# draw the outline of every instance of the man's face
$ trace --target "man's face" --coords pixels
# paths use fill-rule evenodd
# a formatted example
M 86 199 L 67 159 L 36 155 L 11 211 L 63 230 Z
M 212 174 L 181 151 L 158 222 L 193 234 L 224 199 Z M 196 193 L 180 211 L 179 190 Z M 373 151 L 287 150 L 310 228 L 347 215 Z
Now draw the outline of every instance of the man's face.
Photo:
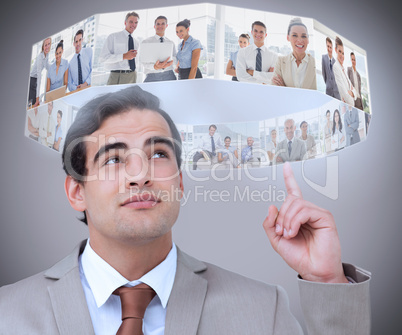
M 49 103 L 48 104 L 48 114 L 51 115 L 52 113 L 53 107 L 53 103 L 51 102 Z
M 82 44 L 83 36 L 82 34 L 79 34 L 75 36 L 73 46 L 74 44 L 75 50 L 75 51 L 77 54 L 80 53 L 80 52 L 82 48 Z
M 216 128 L 212 127 L 210 127 L 209 130 L 209 134 L 210 136 L 214 136 L 215 132 L 216 132 Z
M 157 19 L 154 26 L 156 34 L 160 36 L 164 36 L 165 31 L 168 26 L 168 25 L 165 19 Z
M 255 25 L 254 25 L 252 29 L 252 34 L 254 41 L 255 44 L 263 44 L 265 39 L 267 35 L 266 30 L 263 26 Z
M 290 121 L 285 122 L 284 127 L 285 134 L 288 140 L 290 140 L 294 137 L 295 127 L 294 122 L 289 120 Z
M 86 138 L 87 159 L 86 164 L 89 179 L 96 179 L 91 181 L 86 181 L 80 187 L 84 207 L 87 217 L 91 242 L 97 246 L 101 244 L 108 245 L 112 243 L 130 243 L 130 245 L 138 245 L 160 241 L 170 235 L 170 231 L 178 216 L 183 189 L 182 177 L 178 167 L 172 145 L 171 134 L 168 124 L 159 113 L 148 110 L 139 111 L 134 109 L 127 112 L 107 118 L 98 130 Z
M 46 39 L 43 45 L 43 50 L 45 54 L 48 54 L 50 50 L 51 46 L 51 39 L 49 38 L 47 39 Z
M 138 23 L 138 17 L 134 16 L 129 16 L 125 22 L 125 28 L 131 35 L 137 27 Z
M 326 44 L 327 50 L 329 56 L 332 57 L 332 43 L 329 43 L 327 40 Z
M 252 137 L 248 137 L 247 140 L 247 144 L 250 148 L 252 146 L 254 142 Z
M 356 60 L 355 55 L 351 55 L 351 60 L 353 68 L 356 68 Z

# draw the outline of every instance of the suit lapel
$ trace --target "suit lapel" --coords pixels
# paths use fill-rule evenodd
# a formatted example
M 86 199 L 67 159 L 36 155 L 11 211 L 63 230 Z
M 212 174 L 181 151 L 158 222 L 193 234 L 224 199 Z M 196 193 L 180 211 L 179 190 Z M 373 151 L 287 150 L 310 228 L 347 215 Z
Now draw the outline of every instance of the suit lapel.
M 51 268 L 45 272 L 45 276 L 55 281 L 48 286 L 49 294 L 53 309 L 54 316 L 59 330 L 60 334 L 94 334 L 93 328 L 83 289 L 80 278 L 78 260 L 79 255 L 85 246 L 86 241 L 83 241 L 71 254 Z
M 170 297 L 168 302 L 165 325 L 165 335 L 180 335 L 178 334 L 189 335 L 196 335 L 201 316 L 204 302 L 207 291 L 207 280 L 196 273 L 205 271 L 207 265 L 183 253 L 178 248 L 178 260 L 175 280 Z
M 312 82 L 317 79 L 316 78 L 315 73 L 315 69 L 313 65 L 313 61 L 309 60 L 307 65 L 305 77 L 302 84 L 302 88 L 309 88 L 312 86 Z M 306 57 L 310 57 L 312 56 L 306 55 Z
M 283 66 L 285 67 L 285 71 L 284 71 L 286 79 L 284 77 L 285 82 L 289 83 L 288 84 L 287 86 L 289 87 L 293 87 L 295 86 L 293 81 L 292 70 L 292 63 L 291 54 L 290 54 L 285 58 L 283 60 Z
M 83 289 L 81 283 L 78 268 L 77 268 L 58 280 L 48 287 L 48 290 L 52 304 L 55 318 L 60 334 L 94 334 L 94 332 Z

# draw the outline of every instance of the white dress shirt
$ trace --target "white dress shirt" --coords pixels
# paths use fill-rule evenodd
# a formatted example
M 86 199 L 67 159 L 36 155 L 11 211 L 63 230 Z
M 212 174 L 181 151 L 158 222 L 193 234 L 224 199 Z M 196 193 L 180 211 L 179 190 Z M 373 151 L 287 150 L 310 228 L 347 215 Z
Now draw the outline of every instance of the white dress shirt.
M 199 146 L 199 150 L 206 150 L 210 152 L 212 152 L 211 136 L 210 137 L 209 133 L 203 136 L 202 135 L 201 141 Z M 215 132 L 215 134 L 213 135 L 215 146 L 215 151 L 216 151 L 224 146 L 224 144 L 221 139 L 220 135 Z
M 122 31 L 110 34 L 107 38 L 103 46 L 100 56 L 99 61 L 104 64 L 106 69 L 111 70 L 130 70 L 129 61 L 123 59 L 123 54 L 128 52 L 128 45 L 129 41 L 128 36 L 131 34 L 125 29 Z M 138 51 L 139 47 L 139 42 L 133 37 L 134 49 Z M 138 65 L 136 60 L 136 62 L 136 68 Z M 137 57 L 133 58 L 137 60 Z
M 49 115 L 48 111 L 43 111 L 40 116 L 39 119 L 39 132 L 40 142 L 44 145 L 48 147 L 52 147 L 54 143 L 55 129 L 55 122 L 51 114 Z M 50 133 L 49 137 L 48 133 Z
M 291 57 L 292 75 L 293 82 L 296 88 L 301 88 L 306 74 L 306 71 L 310 56 L 306 54 L 301 63 L 297 67 L 296 59 L 292 53 Z
M 354 101 L 357 97 L 357 93 L 355 89 L 352 85 L 348 77 L 344 68 L 340 63 L 339 61 L 336 61 L 333 66 L 333 70 L 336 82 L 340 95 L 341 99 L 348 104 L 352 106 L 354 106 Z M 350 90 L 354 93 L 354 98 L 347 92 Z
M 177 252 L 175 243 L 164 261 L 139 279 L 131 282 L 125 278 L 98 255 L 95 252 L 91 247 L 88 240 L 87 244 L 79 260 L 80 268 L 80 276 L 92 322 L 94 329 L 96 335 L 115 335 L 121 324 L 121 306 L 120 297 L 112 294 L 119 286 L 135 286 L 141 283 L 145 283 L 154 289 L 156 295 L 148 306 L 145 312 L 143 324 L 143 332 L 147 335 L 163 335 L 164 333 L 167 303 L 173 286 L 177 264 Z
M 36 58 L 31 70 L 30 75 L 30 77 L 37 78 L 37 79 L 36 97 L 39 97 L 40 92 L 41 80 L 41 74 L 44 67 L 47 71 L 49 67 L 49 61 L 48 63 L 49 57 L 45 55 L 43 51 L 36 57 Z
M 261 71 L 255 71 L 256 63 L 256 57 L 258 52 L 256 44 L 252 44 L 248 46 L 239 50 L 237 57 L 236 72 L 236 76 L 239 81 L 243 81 L 256 83 L 260 83 L 271 84 L 271 80 L 275 72 L 268 72 L 269 68 L 274 67 L 276 63 L 278 55 L 270 50 L 264 45 L 259 49 L 261 49 L 262 63 Z M 247 73 L 247 69 L 254 70 L 253 76 Z
M 168 43 L 172 44 L 173 50 L 172 54 L 172 58 L 169 60 L 173 60 L 173 64 L 168 67 L 164 69 L 160 69 L 156 70 L 154 67 L 155 63 L 150 63 L 142 62 L 142 63 L 144 67 L 144 72 L 145 74 L 154 73 L 160 73 L 166 71 L 173 70 L 176 63 L 177 62 L 176 57 L 176 48 L 174 42 L 167 38 L 167 37 L 163 36 L 163 43 Z M 148 38 L 142 41 L 142 43 L 162 43 L 160 40 L 161 36 L 155 34 L 155 35 Z

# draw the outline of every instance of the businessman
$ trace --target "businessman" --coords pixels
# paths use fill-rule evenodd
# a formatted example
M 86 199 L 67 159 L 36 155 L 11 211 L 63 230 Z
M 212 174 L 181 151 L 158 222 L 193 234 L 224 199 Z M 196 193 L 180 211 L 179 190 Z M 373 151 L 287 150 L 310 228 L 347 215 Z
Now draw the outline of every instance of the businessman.
M 137 67 L 136 58 L 139 46 L 139 43 L 132 35 L 137 27 L 139 20 L 139 15 L 135 12 L 130 12 L 126 14 L 124 23 L 125 29 L 121 31 L 110 34 L 107 38 L 103 46 L 100 56 L 100 62 L 104 64 L 106 68 L 110 70 L 110 74 L 108 80 L 107 85 L 135 83 L 137 80 L 137 73 L 136 69 Z
M 328 36 L 326 39 L 327 54 L 322 55 L 322 73 L 324 81 L 326 85 L 326 94 L 332 97 L 336 98 L 340 100 L 340 95 L 338 89 L 333 71 L 333 66 L 336 61 L 333 55 L 333 46 L 332 41 Z
M 199 150 L 194 154 L 193 159 L 193 170 L 196 170 L 198 161 L 202 158 L 206 159 L 207 161 L 212 160 L 217 156 L 218 149 L 222 148 L 224 145 L 220 136 L 217 132 L 216 134 L 217 126 L 213 124 L 209 126 L 208 133 L 202 136 L 201 141 L 199 145 Z
M 276 162 L 281 163 L 289 161 L 299 161 L 308 158 L 306 144 L 300 139 L 295 137 L 295 133 L 296 129 L 295 121 L 292 119 L 287 119 L 284 123 L 284 129 L 286 137 L 283 141 L 279 142 L 277 147 L 276 154 Z
M 356 58 L 355 54 L 351 51 L 350 58 L 351 56 L 352 67 L 348 67 L 347 72 L 350 80 L 357 93 L 355 102 L 354 106 L 359 109 L 363 110 L 362 98 L 361 91 L 361 77 L 359 72 L 357 71 L 356 66 Z
M 358 130 L 360 121 L 359 120 L 358 110 L 349 105 L 348 106 L 348 111 L 345 112 L 344 117 L 344 124 L 346 135 L 346 146 L 349 146 L 354 144 L 360 142 L 360 136 Z
M 236 68 L 236 75 L 239 81 L 243 81 L 247 82 L 256 83 L 271 84 L 271 81 L 274 74 L 274 69 L 277 59 L 277 54 L 269 50 L 265 44 L 265 39 L 267 36 L 266 27 L 264 23 L 256 20 L 252 25 L 252 35 L 254 43 L 249 45 L 248 47 L 242 48 L 238 52 Z
M 168 26 L 167 19 L 165 16 L 158 16 L 155 20 L 154 25 L 155 33 L 156 34 L 148 38 L 143 41 L 142 44 L 149 43 L 155 43 L 159 44 L 164 43 L 172 46 L 172 58 L 168 57 L 168 58 L 162 61 L 156 61 L 155 63 L 151 63 L 143 62 L 144 68 L 144 72 L 146 75 L 144 82 L 162 81 L 171 80 L 177 80 L 173 70 L 174 66 L 174 62 L 176 59 L 176 49 L 174 43 L 169 39 L 165 35 L 165 31 Z
M 79 244 L 73 253 L 45 272 L 0 289 L 0 334 L 127 334 L 128 327 L 131 334 L 302 334 L 301 328 L 290 312 L 285 292 L 280 287 L 264 284 L 197 260 L 181 251 L 172 241 L 172 227 L 177 219 L 184 188 L 181 170 L 181 156 L 180 135 L 170 117 L 160 109 L 158 98 L 136 87 L 129 88 L 97 97 L 81 108 L 67 135 L 63 152 L 63 165 L 66 172 L 65 189 L 71 207 L 84 214 L 82 219 L 88 226 L 90 239 Z M 335 223 L 331 214 L 304 199 L 288 164 L 283 169 L 288 195 L 280 211 L 272 204 L 263 226 L 273 247 L 299 275 L 301 300 L 309 332 L 316 334 L 368 334 L 370 325 L 368 274 L 350 265 L 342 265 L 340 245 Z
M 68 88 L 70 92 L 71 92 L 77 89 L 82 89 L 87 87 L 91 84 L 92 66 L 92 62 L 93 52 L 91 47 L 83 48 L 82 47 L 84 35 L 84 31 L 81 29 L 75 33 L 74 39 L 73 46 L 74 44 L 75 53 L 69 63 L 68 76 Z

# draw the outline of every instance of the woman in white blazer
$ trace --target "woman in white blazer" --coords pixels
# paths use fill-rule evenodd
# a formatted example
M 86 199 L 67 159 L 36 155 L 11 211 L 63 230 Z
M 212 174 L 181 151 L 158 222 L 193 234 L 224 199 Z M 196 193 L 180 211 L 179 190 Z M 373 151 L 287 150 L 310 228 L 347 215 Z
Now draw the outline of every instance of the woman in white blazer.
M 292 51 L 289 55 L 277 57 L 278 59 L 274 69 L 275 74 L 272 80 L 272 85 L 311 89 L 317 90 L 316 74 L 315 61 L 314 57 L 306 53 L 309 42 L 309 37 L 307 27 L 302 22 L 300 18 L 295 18 L 290 21 L 288 29 L 287 40 L 291 43 Z
M 342 40 L 337 36 L 335 40 L 335 49 L 337 56 L 337 60 L 333 66 L 333 70 L 335 78 L 336 83 L 340 94 L 341 100 L 352 106 L 353 106 L 357 96 L 356 91 L 349 79 L 347 73 L 343 65 L 344 61 L 344 49 Z

